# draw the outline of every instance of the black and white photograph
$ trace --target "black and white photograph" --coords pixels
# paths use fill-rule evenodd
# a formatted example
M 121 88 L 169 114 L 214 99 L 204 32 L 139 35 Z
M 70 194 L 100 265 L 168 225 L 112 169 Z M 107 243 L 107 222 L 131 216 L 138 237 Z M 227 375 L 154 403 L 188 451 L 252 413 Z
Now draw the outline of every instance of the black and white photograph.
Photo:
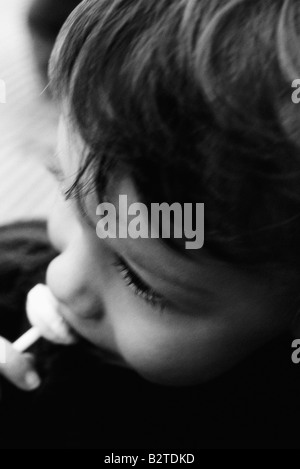
M 0 449 L 100 449 L 99 465 L 145 466 L 149 464 L 201 465 L 200 450 L 241 449 L 300 449 L 300 0 L 0 0 Z

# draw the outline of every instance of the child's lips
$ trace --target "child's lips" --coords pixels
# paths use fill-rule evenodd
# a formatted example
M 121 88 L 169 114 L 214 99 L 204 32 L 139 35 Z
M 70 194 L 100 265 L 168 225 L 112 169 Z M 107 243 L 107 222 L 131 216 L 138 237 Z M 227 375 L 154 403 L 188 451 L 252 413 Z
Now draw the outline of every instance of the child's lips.
M 56 334 L 58 336 L 67 338 L 71 333 L 72 335 L 72 330 L 70 326 L 63 316 L 60 315 L 56 320 L 52 322 L 51 326 Z M 59 308 L 58 311 L 59 313 Z
M 83 321 L 85 324 L 89 320 L 91 321 L 90 326 L 94 328 L 93 320 L 99 319 L 99 316 L 97 314 L 97 318 L 93 315 L 88 316 L 87 314 L 83 316 L 75 315 L 66 307 L 63 305 L 59 305 L 59 311 L 63 320 L 73 332 L 73 333 L 77 334 L 77 337 L 83 339 L 88 349 L 93 355 L 97 356 L 101 359 L 106 363 L 115 364 L 120 366 L 127 367 L 123 359 L 121 359 L 120 354 L 106 344 L 100 343 L 95 344 L 89 339 L 88 334 L 86 337 L 81 329 Z

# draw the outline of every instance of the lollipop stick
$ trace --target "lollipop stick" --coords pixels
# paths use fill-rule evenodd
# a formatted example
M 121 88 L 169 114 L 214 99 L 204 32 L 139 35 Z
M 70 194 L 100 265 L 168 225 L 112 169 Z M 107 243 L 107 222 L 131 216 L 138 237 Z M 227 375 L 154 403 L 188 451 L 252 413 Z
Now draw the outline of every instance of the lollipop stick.
M 30 347 L 41 337 L 39 332 L 37 328 L 34 327 L 30 329 L 23 335 L 17 340 L 13 343 L 13 347 L 18 351 L 22 353 L 24 352 Z

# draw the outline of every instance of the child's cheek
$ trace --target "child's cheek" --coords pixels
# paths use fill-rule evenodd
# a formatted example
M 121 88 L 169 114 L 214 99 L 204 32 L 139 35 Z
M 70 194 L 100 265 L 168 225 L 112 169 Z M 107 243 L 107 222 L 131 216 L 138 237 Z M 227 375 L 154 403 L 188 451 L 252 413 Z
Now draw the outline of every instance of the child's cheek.
M 214 378 L 236 365 L 251 351 L 251 347 L 256 348 L 249 344 L 248 337 L 249 332 L 247 327 L 231 324 L 219 318 L 207 319 L 193 317 L 188 318 L 169 315 L 160 317 L 158 313 L 148 311 L 144 313 L 128 304 L 122 311 L 117 320 L 112 321 L 118 350 L 128 365 L 148 380 L 159 384 L 170 385 L 190 385 L 205 382 Z
M 195 333 L 195 325 L 192 321 L 187 325 L 170 321 L 166 321 L 155 316 L 157 313 L 153 312 L 153 318 L 147 318 L 141 313 L 136 312 L 123 309 L 118 321 L 114 320 L 113 325 L 117 347 L 119 352 L 128 365 L 148 380 L 159 384 L 172 385 L 192 384 L 196 381 L 202 380 L 208 372 L 206 368 L 208 364 L 207 356 L 214 354 L 210 347 L 210 340 L 206 340 L 204 346 L 201 343 L 201 334 L 199 330 L 199 324 L 196 324 L 199 333 Z

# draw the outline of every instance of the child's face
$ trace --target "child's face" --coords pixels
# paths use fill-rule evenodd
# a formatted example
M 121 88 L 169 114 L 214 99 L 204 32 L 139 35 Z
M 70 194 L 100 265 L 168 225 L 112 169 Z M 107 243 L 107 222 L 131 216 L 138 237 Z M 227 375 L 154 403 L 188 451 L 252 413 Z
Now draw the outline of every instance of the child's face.
M 183 258 L 155 239 L 115 239 L 101 240 L 97 237 L 96 230 L 87 224 L 76 211 L 75 202 L 67 203 L 63 202 L 60 212 L 56 212 L 49 224 L 50 237 L 61 253 L 51 264 L 48 271 L 47 282 L 60 304 L 60 312 L 73 329 L 116 361 L 135 370 L 149 380 L 160 383 L 178 385 L 191 384 L 212 378 L 234 365 L 262 344 L 288 327 L 288 319 L 285 315 L 283 294 L 273 289 L 264 278 L 230 266 L 210 257 L 203 248 L 197 262 Z M 82 145 L 79 139 L 70 133 L 62 121 L 59 142 L 59 160 L 68 185 L 72 180 L 82 153 Z M 123 180 L 115 196 L 117 202 L 119 194 L 127 194 L 130 202 L 137 201 L 133 185 L 130 180 Z M 97 222 L 96 211 L 97 202 L 91 194 L 88 198 L 89 215 Z M 163 310 L 157 298 L 153 301 L 153 290 L 166 299 Z M 126 271 L 126 267 L 117 265 L 119 257 L 123 258 L 135 275 Z M 150 292 L 145 291 L 145 284 L 152 288 Z M 134 282 L 138 285 L 127 285 Z

